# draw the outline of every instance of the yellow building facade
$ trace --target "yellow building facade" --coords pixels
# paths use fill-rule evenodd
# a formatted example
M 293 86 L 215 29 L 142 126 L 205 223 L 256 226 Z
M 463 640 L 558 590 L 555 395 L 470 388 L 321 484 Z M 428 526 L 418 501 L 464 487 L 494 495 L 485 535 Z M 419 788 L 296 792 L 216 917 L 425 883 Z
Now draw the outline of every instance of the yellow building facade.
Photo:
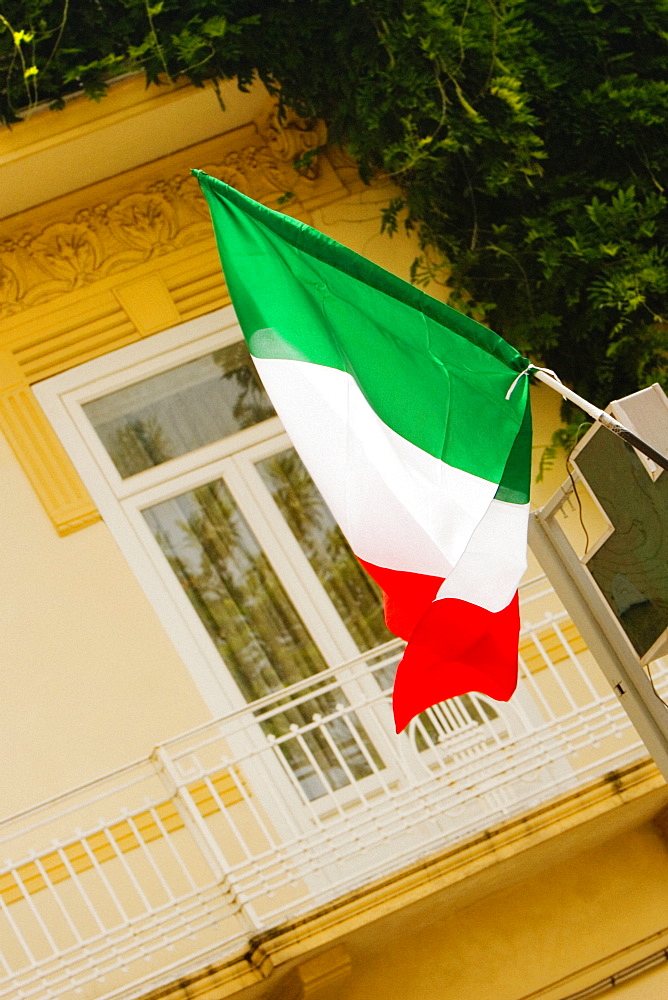
M 0 814 L 0 996 L 9 1000 L 171 998 L 399 1000 L 565 1000 L 612 992 L 625 1000 L 653 1000 L 668 994 L 668 794 L 662 779 L 534 559 L 522 587 L 521 688 L 507 708 L 475 695 L 434 707 L 398 738 L 392 730 L 387 699 L 401 644 L 383 632 L 377 595 L 359 575 L 251 373 L 222 278 L 207 212 L 189 168 L 200 167 L 273 207 L 280 207 L 405 278 L 417 249 L 409 235 L 381 236 L 378 215 L 393 191 L 387 182 L 364 187 L 346 156 L 328 146 L 322 124 L 279 116 L 265 91 L 225 88 L 223 113 L 212 90 L 178 86 L 147 90 L 137 77 L 119 81 L 99 105 L 76 98 L 59 114 L 40 109 L 0 139 L 0 531 L 4 585 L 0 591 L 2 633 Z M 536 463 L 558 420 L 558 399 L 540 388 L 534 398 Z M 562 479 L 557 468 L 535 490 L 538 505 Z M 659 662 L 655 682 L 666 692 L 668 672 Z M 211 416 L 221 384 L 223 423 Z

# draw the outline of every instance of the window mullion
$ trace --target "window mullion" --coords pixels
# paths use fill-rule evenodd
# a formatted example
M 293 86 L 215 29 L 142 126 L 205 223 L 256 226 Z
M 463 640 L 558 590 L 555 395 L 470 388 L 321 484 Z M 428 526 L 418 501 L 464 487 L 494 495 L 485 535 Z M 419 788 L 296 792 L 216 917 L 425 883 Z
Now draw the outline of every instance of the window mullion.
M 335 665 L 357 654 L 358 650 L 323 589 L 319 581 L 263 484 L 247 452 L 230 457 L 224 480 L 245 516 L 305 625 L 330 665 Z M 289 446 L 287 435 L 282 446 Z

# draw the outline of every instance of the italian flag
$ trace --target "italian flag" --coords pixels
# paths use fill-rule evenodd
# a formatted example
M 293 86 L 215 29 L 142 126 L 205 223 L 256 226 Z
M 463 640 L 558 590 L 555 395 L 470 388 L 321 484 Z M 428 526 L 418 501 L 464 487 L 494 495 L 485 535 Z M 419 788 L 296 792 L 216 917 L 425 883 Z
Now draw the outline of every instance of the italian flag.
M 201 171 L 193 171 L 209 204 L 227 287 L 258 373 L 292 441 L 359 560 L 384 591 L 386 621 L 391 631 L 408 641 L 395 681 L 393 703 L 398 733 L 417 714 L 439 701 L 474 690 L 507 701 L 516 687 L 519 620 L 517 586 L 525 569 L 530 472 L 531 421 L 526 360 L 498 335 L 302 223 L 267 208 Z

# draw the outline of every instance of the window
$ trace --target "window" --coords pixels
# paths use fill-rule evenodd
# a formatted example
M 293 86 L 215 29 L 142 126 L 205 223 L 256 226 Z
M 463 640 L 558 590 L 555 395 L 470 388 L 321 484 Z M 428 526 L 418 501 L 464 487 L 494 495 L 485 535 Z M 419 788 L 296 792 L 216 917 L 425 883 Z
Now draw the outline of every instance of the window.
M 107 522 L 214 714 L 237 708 L 336 665 L 391 638 L 384 624 L 380 592 L 357 562 L 281 426 L 255 371 L 230 307 L 71 370 L 37 387 L 37 394 Z M 368 754 L 383 768 L 361 718 L 354 723 L 369 752 L 362 754 L 344 718 L 332 721 L 330 730 L 338 755 L 318 735 L 312 734 L 306 748 L 318 763 L 317 771 L 296 745 L 285 756 L 310 800 L 350 783 L 346 770 L 358 781 L 371 773 Z M 324 694 L 271 720 L 274 735 L 311 715 L 331 709 Z

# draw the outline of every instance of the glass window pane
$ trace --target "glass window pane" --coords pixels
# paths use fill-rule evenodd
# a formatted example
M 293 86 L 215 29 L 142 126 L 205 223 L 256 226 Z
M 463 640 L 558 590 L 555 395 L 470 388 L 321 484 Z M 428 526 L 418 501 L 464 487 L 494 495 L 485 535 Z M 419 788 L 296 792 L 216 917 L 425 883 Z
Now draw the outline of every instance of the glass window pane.
M 223 481 L 218 479 L 141 512 L 244 697 L 251 702 L 319 672 L 327 666 Z M 304 740 L 324 780 L 319 775 L 297 738 L 282 744 L 280 748 L 310 800 L 351 783 L 349 777 L 320 732 L 307 730 Z M 335 698 L 324 694 L 275 715 L 262 726 L 267 734 L 283 737 L 292 727 L 309 727 L 315 714 L 331 715 L 348 702 L 342 692 Z M 345 718 L 333 718 L 326 726 L 355 781 L 372 773 L 369 760 L 373 753 L 366 733 L 353 714 L 350 718 L 367 750 L 364 754 L 355 741 Z M 373 756 L 377 767 L 383 764 Z
M 239 342 L 84 404 L 83 408 L 121 476 L 125 478 L 211 443 L 274 416 L 275 412 L 260 382 L 244 342 Z
M 322 670 L 326 665 L 222 479 L 216 480 L 143 511 L 143 515 L 213 641 L 247 700 L 253 701 Z
M 360 650 L 364 651 L 394 638 L 385 625 L 381 591 L 357 561 L 323 499 L 294 449 L 290 448 L 258 463 L 257 469 L 333 604 Z

